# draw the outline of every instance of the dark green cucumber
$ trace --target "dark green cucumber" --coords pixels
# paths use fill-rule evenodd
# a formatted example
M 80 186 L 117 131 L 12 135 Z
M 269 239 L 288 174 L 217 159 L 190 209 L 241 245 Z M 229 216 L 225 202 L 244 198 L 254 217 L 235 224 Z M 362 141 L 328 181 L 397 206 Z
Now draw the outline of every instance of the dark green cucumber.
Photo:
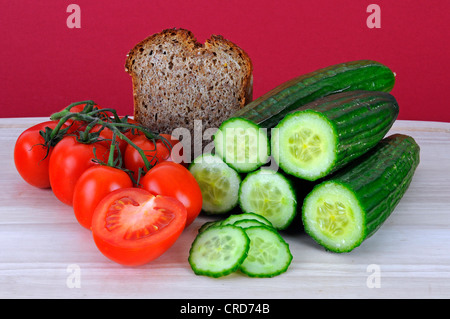
M 365 153 L 377 144 L 387 133 L 398 116 L 399 108 L 395 98 L 387 92 L 365 91 L 351 91 L 331 95 L 314 101 L 287 115 L 272 131 L 271 142 L 272 155 L 279 166 L 287 173 L 297 177 L 311 181 L 315 181 L 328 175 L 344 166 Z
M 234 113 L 232 117 L 237 117 L 247 119 L 264 128 L 271 128 L 277 125 L 279 121 L 283 119 L 286 114 L 299 107 L 320 98 L 333 94 L 346 91 L 361 90 L 381 91 L 390 92 L 394 86 L 395 80 L 395 75 L 388 67 L 378 62 L 369 60 L 361 60 L 333 65 L 295 78 L 278 86 Z
M 420 148 L 412 137 L 400 134 L 396 134 L 385 138 L 366 154 L 336 173 L 333 177 L 315 186 L 311 193 L 307 195 L 302 208 L 302 219 L 305 230 L 312 238 L 327 250 L 335 252 L 347 252 L 351 251 L 376 232 L 391 214 L 407 190 L 420 160 Z

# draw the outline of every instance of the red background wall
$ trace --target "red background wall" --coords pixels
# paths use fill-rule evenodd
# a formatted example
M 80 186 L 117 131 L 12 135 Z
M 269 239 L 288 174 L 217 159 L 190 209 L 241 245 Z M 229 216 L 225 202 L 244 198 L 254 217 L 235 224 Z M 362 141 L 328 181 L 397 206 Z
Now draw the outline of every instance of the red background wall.
M 303 1 L 227 0 L 190 1 L 184 0 L 159 1 L 77 0 L 66 1 L 58 0 L 35 1 L 29 0 L 11 1 L 1 0 L 0 15 L 0 84 L 2 117 L 46 116 L 76 101 L 92 99 L 102 106 L 115 107 L 122 114 L 133 114 L 131 80 L 124 70 L 125 57 L 129 50 L 142 39 L 165 28 L 177 27 L 191 29 L 201 43 L 212 34 L 220 34 L 236 43 L 249 53 L 254 65 L 254 99 L 290 78 L 333 64 L 360 59 L 373 59 L 388 65 L 397 75 L 397 83 L 392 93 L 398 101 L 401 108 L 399 119 L 445 121 L 450 123 L 450 115 L 447 89 L 449 69 L 449 24 L 446 18 L 450 11 L 450 0 L 402 1 L 307 0 Z M 371 29 L 366 26 L 367 6 L 373 2 L 381 7 L 381 29 Z M 67 28 L 67 6 L 73 2 L 81 7 L 81 29 Z

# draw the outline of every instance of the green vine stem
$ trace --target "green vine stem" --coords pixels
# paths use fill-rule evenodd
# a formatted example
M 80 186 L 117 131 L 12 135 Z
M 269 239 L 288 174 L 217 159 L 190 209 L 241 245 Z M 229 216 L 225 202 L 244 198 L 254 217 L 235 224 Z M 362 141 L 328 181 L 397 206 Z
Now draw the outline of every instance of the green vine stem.
M 148 139 L 153 140 L 156 148 L 156 144 L 155 140 L 161 140 L 165 147 L 171 150 L 172 146 L 166 138 L 157 134 L 142 126 L 127 122 L 127 116 L 122 119 L 117 115 L 116 110 L 110 108 L 100 109 L 94 107 L 95 103 L 91 100 L 87 100 L 70 104 L 64 110 L 52 114 L 50 120 L 59 120 L 59 122 L 52 131 L 47 142 L 50 146 L 58 136 L 63 126 L 68 120 L 81 121 L 88 124 L 80 136 L 80 142 L 85 143 L 92 143 L 98 141 L 99 131 L 92 137 L 91 129 L 97 125 L 101 126 L 100 131 L 107 128 L 113 132 L 111 146 L 111 150 L 107 165 L 114 166 L 114 149 L 118 148 L 115 143 L 117 137 L 124 140 L 138 151 L 144 162 L 146 169 L 149 170 L 152 166 L 149 161 L 143 150 L 130 140 L 123 132 L 129 129 L 141 131 Z M 73 107 L 81 104 L 86 104 L 82 111 L 78 112 L 70 112 Z M 152 162 L 156 158 L 156 154 L 152 157 Z M 107 115 L 111 113 L 113 117 Z

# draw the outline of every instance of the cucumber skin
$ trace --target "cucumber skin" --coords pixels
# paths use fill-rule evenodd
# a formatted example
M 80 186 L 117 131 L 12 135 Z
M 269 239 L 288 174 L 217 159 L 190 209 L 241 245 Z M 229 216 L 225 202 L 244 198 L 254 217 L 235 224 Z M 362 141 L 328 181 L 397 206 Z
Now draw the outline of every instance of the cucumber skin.
M 364 241 L 373 235 L 382 225 L 392 213 L 408 189 L 420 160 L 420 147 L 411 136 L 400 134 L 395 134 L 381 140 L 375 148 L 338 172 L 332 177 L 314 187 L 319 187 L 325 183 L 335 182 L 342 185 L 351 191 L 357 199 L 364 214 L 364 225 L 363 236 L 349 251 L 331 250 L 335 252 L 348 252 L 359 246 Z M 305 231 L 314 238 L 308 227 L 308 222 L 304 217 L 305 207 L 304 203 L 302 217 Z M 311 196 L 314 190 L 307 197 Z
M 363 90 L 390 92 L 394 86 L 395 80 L 395 75 L 388 67 L 378 62 L 369 60 L 359 60 L 350 62 L 337 64 L 305 74 L 290 80 L 278 86 L 257 99 L 251 102 L 233 114 L 232 117 L 239 117 L 247 119 L 265 128 L 271 128 L 276 126 L 280 120 L 282 120 L 287 113 L 317 99 L 333 94 L 346 91 Z
M 306 112 L 310 110 L 322 113 L 333 125 L 337 143 L 336 158 L 331 168 L 312 180 L 303 176 L 296 176 L 313 181 L 322 178 L 343 167 L 350 162 L 364 154 L 378 143 L 386 134 L 390 129 L 397 118 L 399 113 L 399 107 L 397 101 L 391 94 L 384 92 L 362 91 L 351 91 L 336 94 L 319 99 L 302 107 L 298 111 L 294 111 L 285 117 L 286 120 L 300 112 Z M 278 128 L 283 125 L 284 120 L 275 127 Z M 279 164 L 282 169 L 286 168 Z M 290 174 L 293 172 L 285 171 Z

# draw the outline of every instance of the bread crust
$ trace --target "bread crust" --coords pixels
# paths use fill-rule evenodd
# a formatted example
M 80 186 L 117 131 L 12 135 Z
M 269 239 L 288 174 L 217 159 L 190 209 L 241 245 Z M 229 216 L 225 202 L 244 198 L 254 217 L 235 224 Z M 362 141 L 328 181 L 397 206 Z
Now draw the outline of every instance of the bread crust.
M 213 35 L 202 44 L 198 42 L 191 31 L 180 28 L 173 28 L 161 31 L 146 38 L 137 44 L 129 51 L 125 64 L 125 71 L 132 77 L 132 83 L 134 106 L 134 117 L 138 122 L 156 132 L 171 134 L 172 130 L 181 127 L 185 127 L 194 135 L 194 120 L 202 120 L 202 134 L 206 129 L 218 127 L 222 121 L 251 101 L 253 97 L 253 68 L 251 60 L 247 53 L 234 43 L 219 35 Z M 193 67 L 180 63 L 173 67 L 179 71 L 184 68 L 189 72 L 184 82 L 178 82 L 177 93 L 169 88 L 173 83 L 164 82 L 162 78 L 150 72 L 171 73 L 166 64 L 162 67 L 154 66 L 151 59 L 156 59 L 157 55 L 152 48 L 164 46 L 169 42 L 180 52 L 184 53 L 192 60 L 198 64 Z M 213 69 L 214 74 L 210 77 L 222 83 L 212 90 L 208 86 L 207 80 L 202 82 L 198 79 L 211 80 L 205 76 L 206 70 L 201 69 L 201 65 L 210 64 L 213 58 L 220 66 Z M 180 105 L 179 98 L 185 91 L 189 91 L 191 99 Z M 166 90 L 168 97 L 162 101 L 152 100 L 151 95 L 166 95 Z M 235 64 L 234 69 L 221 59 L 226 53 L 231 62 Z M 191 96 L 196 94 L 202 95 L 201 101 Z M 214 101 L 210 97 L 215 95 L 223 97 Z M 159 85 L 159 90 L 155 88 L 150 95 L 147 90 L 151 89 Z M 160 58 L 167 62 L 167 57 L 160 54 Z M 202 147 L 209 142 L 202 139 Z M 211 75 L 211 68 L 209 68 L 207 73 Z M 191 135 L 191 147 L 194 139 Z M 169 80 L 174 80 L 169 73 Z M 230 83 L 230 78 L 236 81 Z M 220 93 L 213 90 L 222 90 Z M 228 97 L 234 94 L 234 98 Z M 175 56 L 177 62 L 179 57 Z M 205 101 L 209 101 L 207 106 Z

